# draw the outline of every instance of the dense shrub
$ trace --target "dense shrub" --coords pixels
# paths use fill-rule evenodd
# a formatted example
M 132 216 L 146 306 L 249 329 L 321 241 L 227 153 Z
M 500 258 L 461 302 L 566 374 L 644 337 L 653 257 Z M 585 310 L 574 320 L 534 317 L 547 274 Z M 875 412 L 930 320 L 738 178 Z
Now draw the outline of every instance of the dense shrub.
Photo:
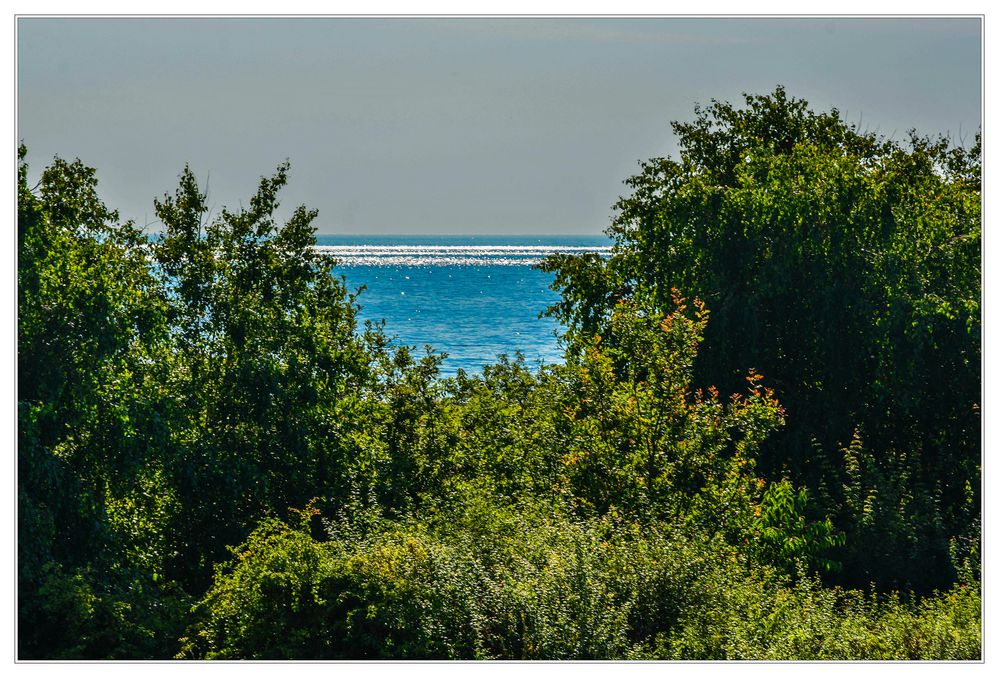
M 472 492 L 464 509 L 427 523 L 371 521 L 363 531 L 331 526 L 329 539 L 316 542 L 305 529 L 275 522 L 264 523 L 218 573 L 215 586 L 196 607 L 200 622 L 192 629 L 183 656 L 215 658 L 428 659 L 637 659 L 974 659 L 980 655 L 980 595 L 974 583 L 915 603 L 903 603 L 897 594 L 886 597 L 825 587 L 806 575 L 795 582 L 771 568 L 750 565 L 730 546 L 663 523 L 639 525 L 613 517 L 581 520 L 540 505 L 503 506 Z

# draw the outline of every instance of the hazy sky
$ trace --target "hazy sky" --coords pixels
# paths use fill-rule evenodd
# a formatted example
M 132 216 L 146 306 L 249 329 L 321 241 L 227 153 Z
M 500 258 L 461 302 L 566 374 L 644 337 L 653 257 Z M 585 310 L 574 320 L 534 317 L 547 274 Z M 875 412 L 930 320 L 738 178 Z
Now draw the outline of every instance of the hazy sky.
M 738 101 L 742 92 L 765 93 L 779 84 L 820 111 L 837 106 L 850 122 L 900 138 L 908 128 L 971 138 L 981 123 L 980 20 L 976 19 L 36 19 L 18 20 L 18 135 L 27 144 L 34 177 L 55 154 L 96 167 L 104 200 L 141 224 L 154 222 L 152 199 L 174 189 L 179 171 L 189 162 L 217 209 L 246 202 L 260 177 L 288 157 L 293 167 L 282 205 L 289 209 L 303 203 L 319 209 L 319 233 L 595 234 L 607 227 L 613 204 L 640 160 L 677 151 L 669 121 L 691 119 L 695 102 Z

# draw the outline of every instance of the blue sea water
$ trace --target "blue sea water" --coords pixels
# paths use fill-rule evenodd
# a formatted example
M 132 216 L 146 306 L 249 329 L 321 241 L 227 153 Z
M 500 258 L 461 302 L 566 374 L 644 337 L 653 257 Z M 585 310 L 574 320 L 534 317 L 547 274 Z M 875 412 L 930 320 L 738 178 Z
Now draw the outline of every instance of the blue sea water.
M 336 271 L 344 277 L 349 290 L 366 286 L 359 298 L 361 320 L 385 320 L 385 331 L 399 345 L 416 346 L 421 354 L 425 344 L 448 355 L 441 368 L 444 375 L 454 375 L 459 368 L 478 373 L 484 365 L 495 362 L 496 355 L 522 353 L 531 366 L 561 362 L 561 353 L 555 335 L 558 325 L 555 320 L 537 316 L 559 298 L 549 287 L 554 277 L 533 267 L 546 255 L 557 252 L 606 252 L 609 242 L 605 237 L 466 236 L 317 236 L 317 246 L 338 258 Z

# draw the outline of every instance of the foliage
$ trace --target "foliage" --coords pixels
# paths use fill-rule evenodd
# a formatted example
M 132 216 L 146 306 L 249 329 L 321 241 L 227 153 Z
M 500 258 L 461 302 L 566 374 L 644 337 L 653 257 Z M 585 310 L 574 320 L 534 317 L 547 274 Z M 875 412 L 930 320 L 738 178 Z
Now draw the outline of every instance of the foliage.
M 199 620 L 185 644 L 185 657 L 279 659 L 627 659 L 913 659 L 936 658 L 974 659 L 980 656 L 980 595 L 975 585 L 957 587 L 949 592 L 909 605 L 898 597 L 824 588 L 818 581 L 803 576 L 795 585 L 772 569 L 744 564 L 733 547 L 659 523 L 639 525 L 614 516 L 581 520 L 540 504 L 506 505 L 472 490 L 463 509 L 420 523 L 376 520 L 360 532 L 332 523 L 328 538 L 317 541 L 304 529 L 277 522 L 264 523 L 217 574 L 215 586 L 195 609 Z
M 299 206 L 283 226 L 276 223 L 277 194 L 287 180 L 287 165 L 280 166 L 273 178 L 262 178 L 248 208 L 207 219 L 207 202 L 190 170 L 185 168 L 176 194 L 155 202 L 164 231 L 151 245 L 152 258 L 168 294 L 174 365 L 166 386 L 175 395 L 171 404 L 178 454 L 168 461 L 181 499 L 184 541 L 176 547 L 185 557 L 176 566 L 203 569 L 202 559 L 212 562 L 224 556 L 226 545 L 242 541 L 259 519 L 317 494 L 336 496 L 347 486 L 348 469 L 357 447 L 352 439 L 360 408 L 358 395 L 371 378 L 365 337 L 356 335 L 355 311 L 341 281 L 331 272 L 332 260 L 313 249 L 315 212 Z M 179 572 L 179 576 L 197 578 L 195 572 Z
M 753 528 L 758 537 L 751 543 L 755 556 L 764 562 L 777 563 L 813 563 L 826 571 L 839 571 L 841 564 L 822 555 L 834 547 L 846 545 L 843 533 L 837 533 L 829 517 L 820 522 L 808 522 L 806 516 L 809 499 L 807 488 L 796 489 L 786 478 L 779 482 L 770 484 L 761 498 Z
M 109 518 L 107 498 L 142 485 L 150 492 L 156 458 L 169 448 L 169 433 L 162 417 L 164 397 L 158 387 L 167 367 L 165 299 L 140 247 L 141 235 L 131 223 L 119 224 L 115 213 L 107 210 L 97 196 L 94 170 L 58 159 L 43 172 L 37 192 L 29 189 L 22 145 L 18 189 L 18 322 L 18 452 L 19 653 L 25 657 L 135 657 L 166 656 L 182 624 L 184 594 L 173 585 L 150 581 L 162 574 L 162 552 L 155 553 L 174 506 L 160 501 L 121 504 L 120 523 Z
M 314 248 L 314 211 L 297 207 L 282 222 L 278 196 L 288 177 L 287 163 L 261 180 L 246 209 L 213 215 L 193 173 L 185 167 L 176 191 L 154 202 L 163 232 L 149 237 L 101 203 L 94 169 L 56 159 L 32 188 L 20 148 L 18 203 L 18 652 L 21 659 L 400 659 L 966 659 L 980 657 L 980 517 L 978 423 L 980 153 L 914 137 L 907 147 L 856 131 L 832 114 L 815 114 L 780 90 L 737 109 L 719 103 L 680 125 L 681 159 L 650 161 L 620 204 L 613 257 L 561 257 L 546 263 L 564 297 L 553 311 L 566 322 L 566 362 L 532 370 L 521 356 L 502 356 L 479 373 L 440 378 L 441 354 L 394 346 L 376 325 L 358 326 L 356 305 L 330 259 Z
M 679 158 L 652 158 L 627 183 L 632 192 L 617 203 L 617 215 L 608 232 L 616 241 L 610 259 L 559 257 L 546 262 L 564 298 L 550 310 L 567 324 L 568 352 L 581 355 L 592 336 L 605 334 L 621 299 L 641 299 L 653 309 L 669 309 L 674 287 L 704 300 L 714 310 L 695 369 L 697 381 L 733 391 L 751 367 L 766 375 L 788 413 L 788 427 L 767 439 L 760 460 L 762 472 L 816 488 L 816 510 L 832 512 L 839 523 L 858 524 L 860 519 L 839 489 L 851 482 L 838 451 L 859 431 L 887 484 L 874 488 L 886 501 L 896 479 L 914 499 L 880 503 L 883 519 L 906 527 L 881 530 L 883 559 L 865 563 L 865 538 L 849 539 L 843 581 L 863 586 L 872 578 L 882 584 L 931 588 L 953 580 L 946 547 L 949 538 L 968 533 L 977 512 L 980 474 L 981 188 L 980 136 L 970 150 L 912 133 L 904 144 L 858 130 L 835 111 L 817 114 L 779 88 L 769 95 L 746 96 L 743 108 L 720 102 L 695 110 L 694 121 L 672 124 L 680 146 Z M 976 490 L 970 511 L 965 487 Z
M 792 588 L 772 588 L 751 574 L 744 579 L 715 574 L 705 585 L 714 595 L 706 605 L 686 609 L 675 635 L 655 649 L 655 657 L 673 659 L 838 660 L 862 658 L 872 660 L 913 660 L 945 657 L 957 660 L 981 659 L 981 594 L 977 586 L 956 586 L 951 590 L 917 602 L 906 603 L 896 594 L 888 596 L 825 587 L 815 580 L 803 578 Z

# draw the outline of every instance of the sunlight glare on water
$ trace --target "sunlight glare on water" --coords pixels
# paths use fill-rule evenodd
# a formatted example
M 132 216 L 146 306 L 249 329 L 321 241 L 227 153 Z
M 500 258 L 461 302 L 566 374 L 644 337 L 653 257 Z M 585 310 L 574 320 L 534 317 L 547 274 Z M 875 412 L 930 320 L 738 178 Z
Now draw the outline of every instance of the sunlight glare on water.
M 533 267 L 547 255 L 557 253 L 607 252 L 608 242 L 602 236 L 538 237 L 456 237 L 318 236 L 318 248 L 338 258 L 337 271 L 344 276 L 349 289 L 366 286 L 359 298 L 362 320 L 386 320 L 385 331 L 399 344 L 422 348 L 427 344 L 448 354 L 441 371 L 451 376 L 460 368 L 474 373 L 503 353 L 522 352 L 529 364 L 561 362 L 561 355 L 555 335 L 558 325 L 553 319 L 537 317 L 559 297 L 548 288 L 554 277 Z

